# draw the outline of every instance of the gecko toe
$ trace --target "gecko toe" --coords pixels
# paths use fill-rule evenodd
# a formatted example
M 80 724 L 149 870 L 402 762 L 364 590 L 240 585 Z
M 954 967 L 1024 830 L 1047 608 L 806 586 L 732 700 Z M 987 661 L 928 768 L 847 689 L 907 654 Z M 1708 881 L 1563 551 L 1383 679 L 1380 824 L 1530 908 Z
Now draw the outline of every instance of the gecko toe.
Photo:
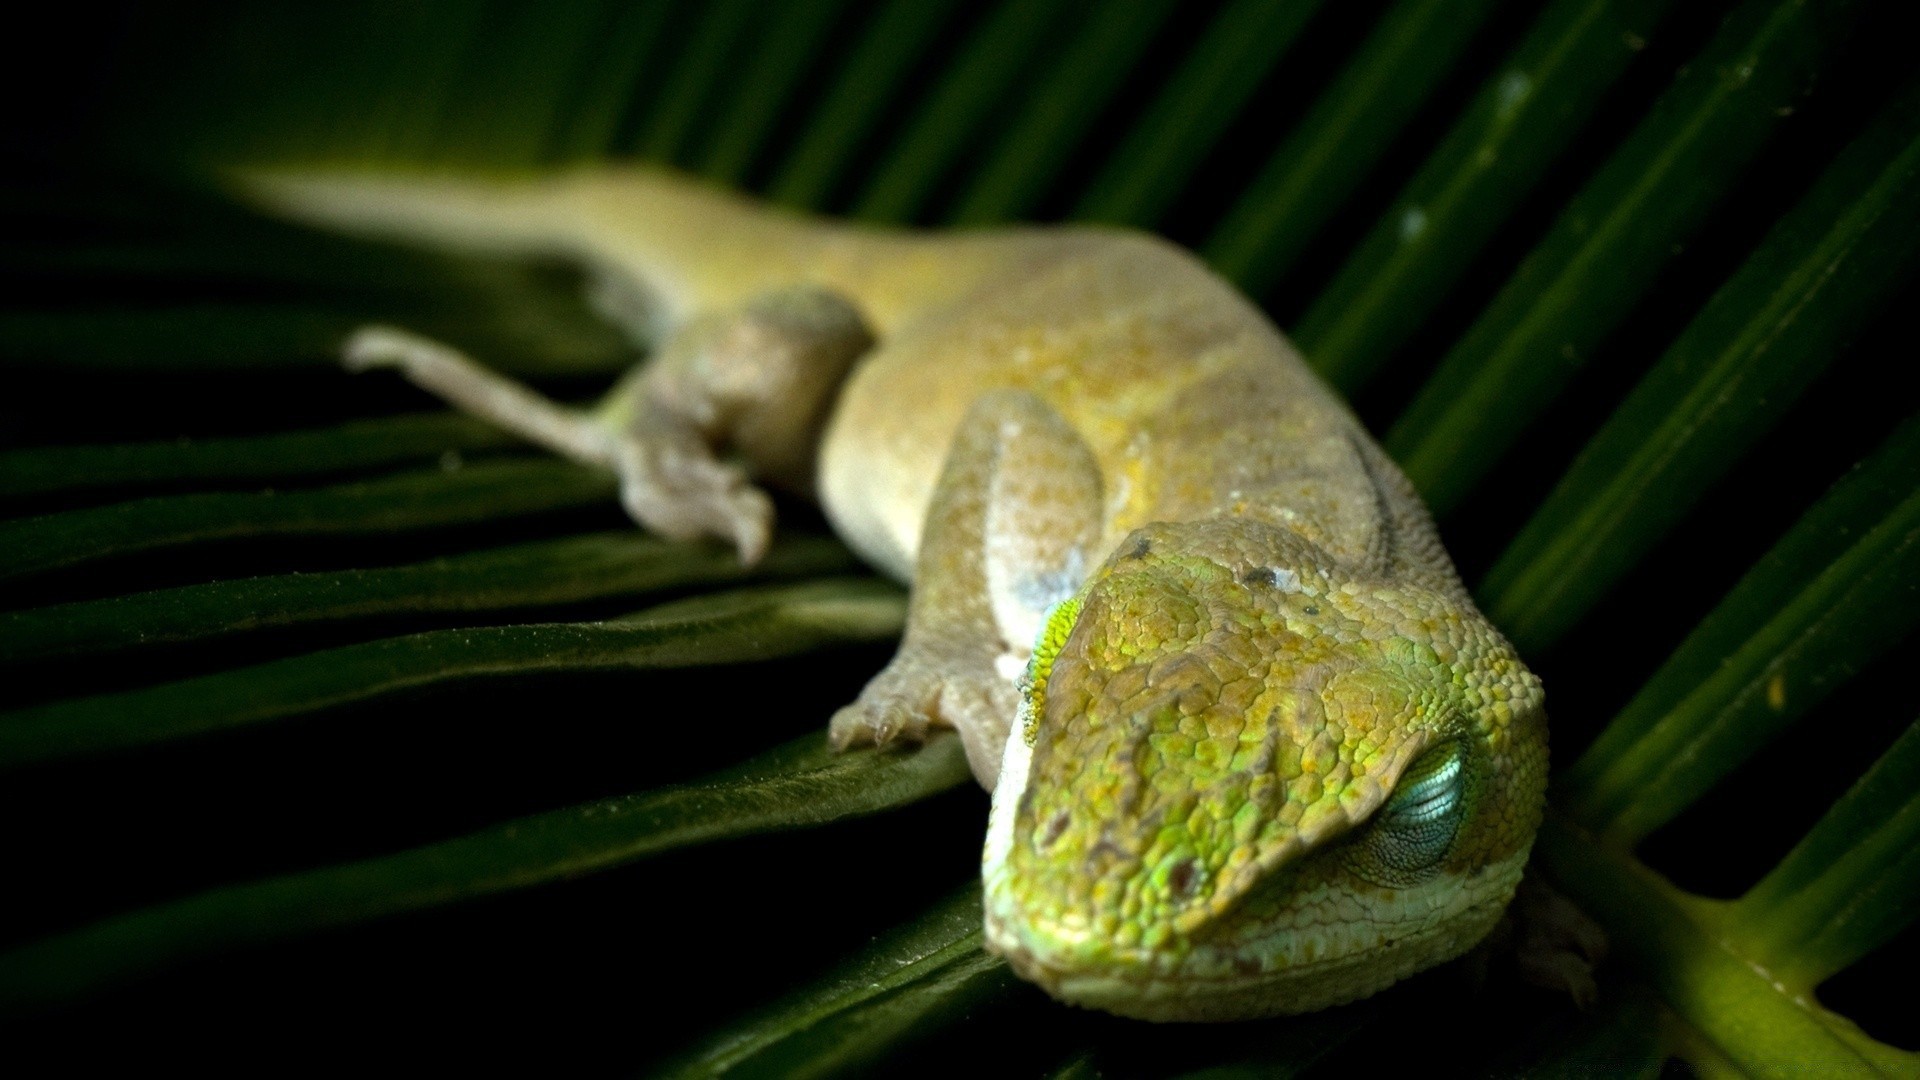
M 1598 986 L 1593 973 L 1608 951 L 1605 931 L 1567 898 L 1531 874 L 1520 885 L 1511 910 L 1517 926 L 1516 958 L 1522 978 L 1531 984 L 1567 994 L 1580 1009 L 1590 1008 L 1598 999 Z
M 743 566 L 751 567 L 759 563 L 766 553 L 772 538 L 774 518 L 774 509 L 771 499 L 761 490 L 751 487 L 744 487 L 735 492 L 727 512 L 727 525 Z
M 444 348 L 429 340 L 389 326 L 374 324 L 361 327 L 346 340 L 341 349 L 341 364 L 350 372 L 359 372 L 386 367 L 405 367 L 412 356 L 424 351 Z
M 829 736 L 836 749 L 843 750 L 860 746 L 885 746 L 898 742 L 920 743 L 924 741 L 933 725 L 931 702 L 916 705 L 912 700 L 898 695 L 867 693 L 854 703 L 839 710 L 830 721 Z
M 836 749 L 922 743 L 939 729 L 952 728 L 960 733 L 976 776 L 990 787 L 1017 706 L 1018 694 L 1014 684 L 997 673 L 989 659 L 965 657 L 911 646 L 865 688 L 858 701 L 836 712 L 830 724 L 830 740 Z

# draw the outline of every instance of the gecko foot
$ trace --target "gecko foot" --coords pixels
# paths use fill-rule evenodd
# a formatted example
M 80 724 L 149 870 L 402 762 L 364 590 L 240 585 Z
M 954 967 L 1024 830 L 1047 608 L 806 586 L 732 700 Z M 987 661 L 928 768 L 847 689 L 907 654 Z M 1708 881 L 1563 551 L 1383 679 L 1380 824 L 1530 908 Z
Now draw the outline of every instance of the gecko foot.
M 1000 751 L 1017 706 L 1017 688 L 988 669 L 978 673 L 966 673 L 961 665 L 936 662 L 904 652 L 867 686 L 856 702 L 837 711 L 829 725 L 829 738 L 835 749 L 921 742 L 940 728 L 956 728 L 962 736 L 975 776 L 990 789 L 999 764 Z
M 621 499 L 630 516 L 650 530 L 669 539 L 686 540 L 710 535 L 733 542 L 743 565 L 752 566 L 763 557 L 771 540 L 775 509 L 769 495 L 751 483 L 743 468 L 720 461 L 678 439 L 653 437 L 639 431 L 620 441 L 614 452 L 616 470 L 621 478 Z
M 1546 989 L 1566 992 L 1582 1010 L 1596 1003 L 1598 991 L 1593 972 L 1606 955 L 1608 943 L 1604 930 L 1566 897 L 1540 880 L 1537 874 L 1529 873 L 1520 883 L 1510 910 L 1514 924 L 1516 960 L 1521 977 L 1527 982 Z

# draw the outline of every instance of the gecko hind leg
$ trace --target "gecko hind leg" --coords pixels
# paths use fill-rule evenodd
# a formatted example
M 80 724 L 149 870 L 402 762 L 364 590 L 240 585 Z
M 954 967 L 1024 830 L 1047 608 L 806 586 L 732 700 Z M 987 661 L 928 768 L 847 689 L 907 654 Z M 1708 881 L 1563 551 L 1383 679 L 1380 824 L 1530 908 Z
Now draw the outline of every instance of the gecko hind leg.
M 975 777 L 990 790 L 996 781 L 1003 748 L 1018 705 L 1017 681 L 1049 608 L 1074 594 L 1092 566 L 1103 525 L 1103 480 L 1091 451 L 1070 425 L 1035 395 L 1011 390 L 983 394 L 960 426 L 933 494 L 917 559 L 906 630 L 900 651 L 854 702 L 832 717 L 829 736 L 836 747 L 923 740 L 933 728 L 950 727 L 959 730 Z
M 823 290 L 801 287 L 766 294 L 733 311 L 694 318 L 671 335 L 654 360 L 623 379 L 595 410 L 559 405 L 446 345 L 387 327 L 367 327 L 349 339 L 343 362 L 352 370 L 394 366 L 421 388 L 575 461 L 612 468 L 620 478 L 622 504 L 639 524 L 671 540 L 710 536 L 730 541 L 748 566 L 761 559 L 771 538 L 774 506 L 755 478 L 805 494 L 812 485 L 814 453 L 831 401 L 851 364 L 871 346 L 872 337 L 851 304 Z
M 659 535 L 684 541 L 708 534 L 733 540 L 747 563 L 758 560 L 769 540 L 774 509 L 764 493 L 753 487 L 740 467 L 716 460 L 694 425 L 674 423 L 670 413 L 645 398 L 645 384 L 624 380 L 598 411 L 561 405 L 489 369 L 450 346 L 390 327 L 374 326 L 357 331 L 344 348 L 343 363 L 353 372 L 385 367 L 397 368 L 408 380 L 462 409 L 577 462 L 611 468 L 619 478 L 622 503 L 634 520 Z M 646 423 L 633 422 L 630 413 L 646 416 Z
M 409 381 L 466 412 L 478 416 L 571 459 L 589 464 L 612 465 L 611 432 L 589 412 L 559 405 L 519 383 L 491 371 L 453 347 L 397 328 L 375 325 L 355 331 L 343 348 L 342 363 L 350 371 L 359 372 L 381 368 L 397 368 Z

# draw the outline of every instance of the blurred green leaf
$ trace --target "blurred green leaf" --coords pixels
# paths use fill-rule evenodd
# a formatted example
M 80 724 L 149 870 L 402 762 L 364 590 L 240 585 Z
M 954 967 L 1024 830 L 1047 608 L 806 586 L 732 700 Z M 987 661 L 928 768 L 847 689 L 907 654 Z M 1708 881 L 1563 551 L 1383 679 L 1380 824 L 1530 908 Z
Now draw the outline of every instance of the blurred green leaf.
M 432 461 L 453 453 L 521 445 L 514 437 L 473 417 L 452 413 L 436 413 L 350 423 L 329 429 L 244 437 L 176 440 L 150 443 L 47 447 L 0 452 L 0 496 L 71 493 L 103 488 L 150 488 L 190 482 L 206 487 L 245 482 L 285 481 Z
M 1888 298 L 1920 244 L 1920 94 L 1909 93 L 1842 157 L 1713 299 L 1595 437 L 1475 591 L 1484 609 L 1524 651 L 1547 647 L 1603 596 L 1742 453 L 1786 411 Z
M 1121 82 L 1129 68 L 1143 54 L 1172 9 L 1173 0 L 1134 0 L 1127 4 L 1107 7 L 1055 56 L 1050 57 L 1044 81 L 1027 96 L 1014 119 L 998 137 L 949 219 L 954 224 L 983 224 L 1021 217 L 1030 213 L 1053 176 L 1073 152 L 1085 130 Z
M 1786 985 L 1803 994 L 1920 918 L 1912 899 L 1920 892 L 1920 789 L 1913 782 L 1920 774 L 1920 723 L 1913 724 L 1857 783 L 1822 818 L 1812 831 L 1753 889 L 1732 906 L 1728 928 L 1751 943 L 1751 954 Z
M 1576 196 L 1500 294 L 1450 352 L 1418 396 L 1387 434 L 1386 444 L 1438 516 L 1445 517 L 1519 436 L 1653 284 L 1657 271 L 1700 225 L 1844 42 L 1860 0 L 1751 0 L 1739 9 L 1627 140 Z
M 738 81 L 725 108 L 717 120 L 715 134 L 706 141 L 706 151 L 697 168 L 704 175 L 723 182 L 738 184 L 763 148 L 806 65 L 846 6 L 846 0 L 818 0 L 812 3 L 782 5 L 764 12 L 766 18 L 759 30 L 758 50 L 746 67 L 749 76 Z
M 890 0 L 875 16 L 848 58 L 769 188 L 770 199 L 800 208 L 818 208 L 839 180 L 860 142 L 876 125 L 893 92 L 909 74 L 911 68 L 951 16 L 958 0 Z
M 0 713 L 0 768 L 129 748 L 262 723 L 381 696 L 459 680 L 539 672 L 704 666 L 762 660 L 857 642 L 883 640 L 899 632 L 905 608 L 897 588 L 870 579 L 828 580 L 803 584 L 755 588 L 679 601 L 623 618 L 596 622 L 538 624 L 441 630 L 354 644 L 138 690 L 76 698 Z
M 611 473 L 551 460 L 538 459 L 484 462 L 455 469 L 404 473 L 388 478 L 289 492 L 209 493 L 149 497 L 105 506 L 0 522 L 0 580 L 194 543 L 278 536 L 368 536 L 473 523 L 582 507 L 607 505 L 617 490 Z
M 610 24 L 605 33 L 588 44 L 595 59 L 586 63 L 566 105 L 556 114 L 548 160 L 564 163 L 597 159 L 614 151 L 622 122 L 632 105 L 633 87 L 650 85 L 647 75 L 663 62 L 663 54 L 673 43 L 663 40 L 666 25 L 676 6 L 669 0 L 636 0 L 611 6 Z
M 561 4 L 553 5 L 492 5 L 480 8 L 480 24 L 468 39 L 455 69 L 435 84 L 444 94 L 433 113 L 435 120 L 430 156 L 438 161 L 479 165 L 506 162 L 532 164 L 542 160 L 549 133 L 557 123 L 581 54 L 576 43 L 599 30 L 597 4 Z
M 817 576 L 854 571 L 858 564 L 843 545 L 828 538 L 784 535 L 776 540 L 763 560 L 751 569 L 742 567 L 734 549 L 710 544 L 675 543 L 624 530 L 491 549 L 401 566 L 226 580 L 0 613 L 0 662 L 12 663 L 187 641 L 303 624 L 443 612 L 506 611 L 725 584 L 746 580 Z
M 117 917 L 0 954 L 0 1009 L 16 1010 L 59 1000 L 143 973 L 172 960 L 570 878 L 678 848 L 768 832 L 815 826 L 894 809 L 956 786 L 970 778 L 957 738 L 939 738 L 917 751 L 832 752 L 820 733 L 778 747 L 736 768 L 697 781 L 512 820 L 470 835 L 386 856 L 224 888 Z
M 669 76 L 649 108 L 649 122 L 642 140 L 635 149 L 639 157 L 664 163 L 677 162 L 696 135 L 698 126 L 710 100 L 727 80 L 733 52 L 750 32 L 755 17 L 763 8 L 751 0 L 717 0 L 691 9 L 695 21 L 683 39 Z
M 993 119 L 991 111 L 1037 51 L 1062 0 L 1003 0 L 963 44 L 961 53 L 945 67 L 926 101 L 915 112 L 912 122 L 874 168 L 852 212 L 855 217 L 875 223 L 899 223 L 914 219 L 924 208 L 942 174 L 962 158 Z
M 1551 874 L 1607 924 L 1621 958 L 1586 1016 L 1505 986 L 1469 992 L 1445 970 L 1354 1007 L 1195 1032 L 1070 1012 L 1019 986 L 980 949 L 974 890 L 902 928 L 888 899 L 946 885 L 979 822 L 924 832 L 918 815 L 823 835 L 813 852 L 871 861 L 847 895 L 777 878 L 764 865 L 722 871 L 727 897 L 779 897 L 760 943 L 803 946 L 821 925 L 881 941 L 822 981 L 718 935 L 700 941 L 689 985 L 719 969 L 772 1008 L 723 1016 L 689 995 L 690 1026 L 595 1023 L 613 975 L 582 959 L 565 978 L 491 988 L 508 1023 L 442 1056 L 487 1055 L 549 1007 L 585 1045 L 656 1063 L 700 1031 L 718 1033 L 679 1064 L 740 1074 L 922 1069 L 962 1061 L 1064 1076 L 1450 1071 L 1501 1076 L 1672 1070 L 1669 1053 L 1708 1076 L 1873 1069 L 1920 1075 L 1896 994 L 1860 993 L 1860 979 L 1909 968 L 1920 756 L 1911 730 L 1759 882 L 1732 901 L 1684 891 L 1633 852 L 1646 831 L 1689 809 L 1646 858 L 1729 869 L 1690 829 L 1715 837 L 1753 827 L 1705 795 L 1735 769 L 1743 785 L 1783 755 L 1755 755 L 1797 723 L 1813 750 L 1831 749 L 1850 718 L 1831 692 L 1875 658 L 1913 642 L 1920 419 L 1806 514 L 1697 628 L 1687 604 L 1594 604 L 1670 538 L 1742 552 L 1748 521 L 1704 521 L 1686 508 L 1718 482 L 1765 488 L 1757 435 L 1792 431 L 1810 476 L 1871 443 L 1912 403 L 1836 356 L 1855 329 L 1897 361 L 1899 306 L 1910 301 L 1915 121 L 1898 6 L 1885 0 L 1238 0 L 1207 7 L 1010 1 L 215 4 L 125 7 L 51 47 L 70 93 L 27 99 L 30 166 L 0 179 L 0 355 L 21 378 L 0 396 L 0 493 L 21 509 L 190 493 L 0 523 L 0 567 L 73 566 L 13 593 L 45 607 L 0 613 L 19 701 L 0 717 L 0 760 L 52 764 L 8 773 L 10 886 L 27 911 L 0 960 L 0 996 L 12 1004 L 65 1002 L 28 1030 L 61 1048 L 150 1043 L 124 1032 L 196 1018 L 217 1001 L 229 1026 L 298 1019 L 301 950 L 260 950 L 266 963 L 194 957 L 564 877 L 645 853 L 886 810 L 965 780 L 949 738 L 920 754 L 829 757 L 817 737 L 769 752 L 752 724 L 719 734 L 761 758 L 711 780 L 509 821 L 485 790 L 397 767 L 410 754 L 484 757 L 428 725 L 381 724 L 379 746 L 345 745 L 346 723 L 301 726 L 313 777 L 273 760 L 277 739 L 187 737 L 463 680 L 806 658 L 725 674 L 723 720 L 805 699 L 816 670 L 824 688 L 862 673 L 826 654 L 898 633 L 903 603 L 875 581 L 825 580 L 848 554 L 820 539 L 785 540 L 760 573 L 802 583 L 704 592 L 748 576 L 718 549 L 582 533 L 579 514 L 543 518 L 541 540 L 422 561 L 423 529 L 597 505 L 612 525 L 608 480 L 557 463 L 512 461 L 507 439 L 448 418 L 373 419 L 399 384 L 369 380 L 367 410 L 335 363 L 340 337 L 366 320 L 416 329 L 580 398 L 635 359 L 581 304 L 581 274 L 545 265 L 438 255 L 295 230 L 230 205 L 207 184 L 229 168 L 262 162 L 509 169 L 638 151 L 876 222 L 1078 214 L 1202 238 L 1219 263 L 1263 294 L 1272 282 L 1327 286 L 1289 330 L 1371 420 L 1414 394 L 1392 440 L 1445 513 L 1491 475 L 1527 474 L 1491 512 L 1448 521 L 1448 539 L 1470 569 L 1505 551 L 1481 590 L 1551 686 L 1558 716 L 1625 692 L 1633 699 L 1557 785 L 1538 851 Z M 354 535 L 322 561 L 352 569 L 235 579 L 223 537 Z M 1649 358 L 1688 327 L 1629 394 L 1640 371 L 1596 372 L 1578 384 L 1604 400 L 1554 409 L 1577 368 L 1625 327 Z M 108 555 L 173 548 L 168 581 L 215 579 L 127 596 L 87 572 Z M 664 589 L 705 593 L 625 620 L 474 627 Z M 36 447 L 121 432 L 263 432 L 184 444 Z M 258 663 L 301 635 L 246 637 L 245 630 L 329 623 L 339 647 Z M 623 790 L 621 760 L 507 779 Z M 136 653 L 101 687 L 88 651 L 194 641 L 192 651 Z M 1797 804 L 1854 776 L 1760 777 Z M 1639 691 L 1613 684 L 1664 642 L 1685 640 Z M 496 820 L 477 834 L 343 866 L 341 852 L 386 851 Z M 388 978 L 325 1001 L 330 1040 L 342 1007 L 391 992 Z M 374 478 L 475 450 L 508 460 Z M 1540 431 L 1539 418 L 1614 416 L 1595 430 Z M 1534 651 L 1572 632 L 1610 657 Z M 468 988 L 424 982 L 406 1007 L 429 1007 Z M 503 925 L 502 956 L 555 928 Z M 140 753 L 88 754 L 174 741 L 157 776 Z M 367 641 L 415 618 L 455 629 Z M 154 987 L 75 1000 L 177 966 Z M 1843 768 L 1878 747 L 1800 756 Z M 1685 263 L 1729 278 L 1663 285 Z M 311 779 L 343 794 L 313 806 L 296 792 Z
M 1261 80 L 1269 75 L 1320 5 L 1320 0 L 1277 3 L 1272 0 L 1235 0 L 1219 11 L 1169 82 L 1091 183 L 1075 212 L 1076 219 L 1150 227 L 1158 221 L 1250 98 Z
M 1791 993 L 1773 981 L 1768 970 L 1745 952 L 1746 943 L 1726 935 L 1726 902 L 1703 900 L 1680 891 L 1635 860 L 1557 816 L 1549 816 L 1536 845 L 1541 862 L 1587 911 L 1607 924 L 1613 947 L 1650 979 L 1666 1000 L 1749 1075 L 1773 1077 L 1820 1075 L 1911 1075 L 1920 1057 L 1876 1043 L 1843 1018 L 1826 1011 L 1807 996 Z
M 1557 791 L 1561 805 L 1606 842 L 1628 847 L 1698 799 L 1707 789 L 1867 662 L 1893 646 L 1920 621 L 1920 423 L 1910 419 L 1873 457 L 1841 481 L 1734 588 L 1562 777 Z
M 1448 72 L 1493 7 L 1492 0 L 1398 0 L 1333 84 L 1325 90 L 1292 134 L 1275 149 L 1259 176 L 1249 184 L 1201 249 L 1203 256 L 1255 298 L 1265 295 L 1303 253 L 1309 241 L 1349 196 L 1353 187 L 1378 160 Z
M 822 1077 L 878 1062 L 901 1041 L 994 998 L 1011 994 L 1019 984 L 1003 961 L 982 951 L 982 914 L 978 886 L 970 886 L 913 922 L 898 928 L 838 970 L 782 1002 L 734 1026 L 708 1046 L 666 1070 L 672 1076 Z
M 1522 197 L 1576 138 L 1602 98 L 1617 82 L 1672 6 L 1671 0 L 1558 0 L 1539 16 L 1528 34 L 1490 77 L 1433 154 L 1428 158 L 1291 332 L 1316 368 L 1338 388 L 1350 392 L 1365 384 L 1394 351 L 1439 307 L 1456 284 L 1459 270 L 1519 208 Z

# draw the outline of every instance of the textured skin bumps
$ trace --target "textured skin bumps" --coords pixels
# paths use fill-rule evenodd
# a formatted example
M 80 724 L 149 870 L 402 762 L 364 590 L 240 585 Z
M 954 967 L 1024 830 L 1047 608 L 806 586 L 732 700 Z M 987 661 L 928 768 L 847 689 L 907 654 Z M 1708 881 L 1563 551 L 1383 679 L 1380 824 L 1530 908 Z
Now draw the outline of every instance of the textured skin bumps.
M 838 745 L 878 744 L 956 727 L 995 803 L 983 858 L 987 943 L 1024 976 L 1067 1001 L 1151 1019 L 1227 1019 L 1312 1010 L 1365 995 L 1473 946 L 1510 901 L 1541 814 L 1547 743 L 1540 685 L 1472 605 L 1408 481 L 1259 310 L 1191 255 L 1153 236 L 1101 228 L 984 230 L 950 235 L 861 228 L 786 215 L 640 167 L 507 182 L 329 176 L 255 178 L 254 197 L 305 220 L 480 249 L 575 256 L 605 282 L 606 313 L 682 357 L 695 386 L 642 377 L 642 402 L 703 436 L 671 448 L 725 477 L 735 468 L 817 493 L 838 534 L 876 566 L 913 584 L 907 631 L 897 657 L 831 725 Z M 820 387 L 799 418 L 793 394 L 757 399 L 716 432 L 696 405 L 720 382 L 768 386 L 757 367 L 822 351 L 763 336 L 768 296 L 804 294 L 839 310 L 875 341 L 836 388 L 800 369 L 783 385 Z M 718 520 L 717 535 L 748 536 L 761 524 L 726 499 L 650 508 Z M 828 408 L 816 455 L 756 447 L 750 433 L 813 431 Z M 490 412 L 516 430 L 583 423 L 549 407 L 537 426 L 513 409 Z M 659 450 L 646 430 L 626 433 L 638 450 Z
M 987 865 L 990 937 L 1023 974 L 1070 1000 L 1147 1018 L 1212 1019 L 1314 1009 L 1364 995 L 1471 945 L 1493 925 L 1516 883 L 1539 816 L 1546 764 L 1540 689 L 1497 634 L 1449 589 L 1356 574 L 1293 532 L 1245 519 L 1223 518 L 1144 527 L 1090 581 L 1056 655 L 1036 654 L 1038 708 L 1024 792 L 1011 809 L 1011 839 L 1000 865 Z M 1433 747 L 1462 755 L 1466 814 L 1439 864 L 1411 881 L 1368 848 L 1367 826 L 1410 766 Z

